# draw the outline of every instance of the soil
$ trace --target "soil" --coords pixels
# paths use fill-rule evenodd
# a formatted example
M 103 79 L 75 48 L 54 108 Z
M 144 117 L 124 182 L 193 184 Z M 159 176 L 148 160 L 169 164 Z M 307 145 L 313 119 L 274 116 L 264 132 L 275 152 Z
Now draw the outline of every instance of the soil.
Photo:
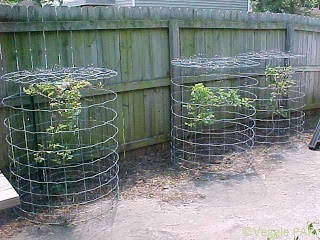
M 0 212 L 0 239 L 22 239 L 26 240 L 49 239 L 78 239 L 147 240 L 160 239 L 171 240 L 250 239 L 293 239 L 297 235 L 301 239 L 316 239 L 309 236 L 306 227 L 308 222 L 320 222 L 320 193 L 317 186 L 320 179 L 320 151 L 309 150 L 307 145 L 312 137 L 314 129 L 317 124 L 319 113 L 307 115 L 306 131 L 302 136 L 292 138 L 290 144 L 272 145 L 259 145 L 254 148 L 252 154 L 252 163 L 247 170 L 240 173 L 230 174 L 214 174 L 182 169 L 171 163 L 168 148 L 154 150 L 144 154 L 129 154 L 121 159 L 120 178 L 120 194 L 119 199 L 112 210 L 105 212 L 97 218 L 78 223 L 59 226 L 38 225 L 17 217 L 12 208 Z

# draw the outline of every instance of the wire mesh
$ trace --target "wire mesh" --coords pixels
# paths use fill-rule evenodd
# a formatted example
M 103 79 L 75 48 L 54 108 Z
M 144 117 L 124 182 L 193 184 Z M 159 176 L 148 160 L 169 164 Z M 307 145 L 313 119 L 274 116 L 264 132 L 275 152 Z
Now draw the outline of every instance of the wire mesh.
M 17 209 L 18 214 L 34 222 L 54 224 L 61 224 L 85 220 L 108 211 L 118 195 L 118 163 L 119 157 L 117 151 L 118 144 L 116 137 L 118 130 L 114 123 L 117 116 L 115 109 L 117 96 L 114 92 L 103 87 L 111 78 L 117 75 L 115 71 L 96 68 L 69 68 L 55 67 L 51 69 L 39 69 L 11 73 L 1 76 L 4 80 L 18 85 L 19 92 L 3 99 L 2 103 L 11 110 L 4 122 L 9 131 L 6 140 L 9 146 L 9 152 L 11 180 L 20 196 L 21 204 Z M 103 198 L 103 201 L 96 201 Z
M 259 97 L 255 103 L 256 113 L 255 119 L 256 123 L 255 132 L 255 139 L 256 143 L 275 144 L 287 143 L 291 142 L 290 137 L 297 135 L 303 132 L 304 118 L 304 107 L 305 87 L 306 83 L 305 78 L 301 73 L 297 73 L 291 65 L 295 65 L 303 59 L 303 55 L 295 54 L 288 52 L 280 52 L 275 50 L 268 52 L 264 51 L 260 52 L 241 54 L 236 58 L 247 59 L 251 59 L 255 61 L 259 61 L 262 71 L 255 69 L 251 72 L 255 73 L 259 83 L 251 90 Z
M 238 58 L 234 57 L 222 57 L 218 56 L 212 57 L 207 57 L 204 55 L 195 55 L 197 56 L 192 56 L 188 58 L 182 58 L 174 59 L 170 62 L 173 66 L 177 66 L 183 68 L 191 68 L 214 69 L 222 69 L 243 68 L 254 67 L 259 66 L 260 63 L 249 58 L 241 55 L 240 54 Z
M 251 160 L 250 151 L 255 143 L 286 143 L 290 141 L 290 137 L 303 131 L 304 115 L 304 99 L 305 81 L 302 75 L 297 76 L 293 69 L 289 67 L 290 61 L 298 59 L 303 56 L 285 52 L 274 50 L 266 51 L 245 53 L 232 57 L 221 57 L 217 56 L 207 58 L 201 55 L 178 59 L 173 59 L 171 63 L 178 76 L 171 79 L 171 96 L 172 100 L 171 111 L 172 115 L 171 140 L 171 157 L 173 162 L 184 168 L 208 172 L 222 173 L 224 174 L 245 172 L 250 168 Z M 285 73 L 285 79 L 275 79 L 274 72 L 275 68 L 277 74 Z M 224 101 L 207 100 L 211 98 L 224 97 Z M 240 104 L 247 99 L 250 104 Z
M 279 60 L 288 59 L 296 59 L 304 57 L 304 55 L 291 53 L 292 52 L 285 52 L 277 50 L 269 50 L 269 51 L 249 52 L 245 53 L 241 53 L 234 57 L 237 59 L 242 60 L 248 60 L 256 62 L 258 60 L 264 60 L 281 59 Z
M 196 170 L 204 172 L 212 172 L 222 174 L 237 174 L 248 170 L 251 163 L 251 160 L 248 154 L 254 143 L 254 121 L 255 109 L 253 104 L 256 98 L 255 94 L 251 93 L 248 89 L 257 84 L 257 79 L 247 76 L 228 74 L 218 74 L 212 73 L 192 76 L 180 76 L 171 80 L 172 86 L 172 104 L 171 108 L 172 118 L 171 143 L 171 155 L 172 161 L 183 168 Z M 200 90 L 195 89 L 200 85 Z M 199 100 L 196 95 L 200 96 Z M 246 104 L 241 104 L 246 101 Z

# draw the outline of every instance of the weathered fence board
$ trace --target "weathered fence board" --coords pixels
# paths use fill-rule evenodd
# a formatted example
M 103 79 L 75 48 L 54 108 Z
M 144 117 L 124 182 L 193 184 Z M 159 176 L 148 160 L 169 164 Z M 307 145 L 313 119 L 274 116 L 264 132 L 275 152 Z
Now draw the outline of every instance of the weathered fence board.
M 307 56 L 297 64 L 310 66 L 308 71 L 305 73 L 306 83 L 306 96 L 305 101 L 307 109 L 320 108 L 320 97 L 319 90 L 320 86 L 319 81 L 319 70 L 320 61 L 319 57 L 320 51 L 318 42 L 320 41 L 320 33 L 316 30 L 311 32 L 309 28 L 304 28 L 300 27 L 299 30 L 295 30 L 293 38 L 294 43 L 294 47 L 293 51 L 297 53 Z M 312 69 L 315 71 L 310 71 L 312 66 L 317 66 Z
M 319 81 L 320 61 L 317 57 L 320 52 L 317 43 L 320 39 L 320 20 L 307 17 L 282 14 L 236 12 L 195 9 L 161 8 L 125 8 L 93 6 L 81 7 L 16 7 L 0 6 L 0 74 L 18 70 L 49 67 L 53 65 L 85 67 L 89 65 L 114 69 L 119 75 L 104 85 L 118 93 L 118 100 L 114 107 L 118 112 L 116 123 L 119 129 L 118 138 L 121 152 L 162 142 L 168 140 L 170 129 L 170 77 L 179 75 L 178 69 L 171 69 L 170 62 L 172 58 L 197 54 L 231 56 L 242 52 L 279 49 L 307 55 L 306 60 L 296 61 L 298 65 L 314 66 L 303 75 L 307 78 L 307 108 L 320 107 Z M 4 126 L 0 124 L 1 138 L 0 143 L 0 168 L 8 165 Z M 1 84 L 0 99 L 16 92 L 18 88 Z M 0 121 L 6 116 L 7 112 L 0 103 Z

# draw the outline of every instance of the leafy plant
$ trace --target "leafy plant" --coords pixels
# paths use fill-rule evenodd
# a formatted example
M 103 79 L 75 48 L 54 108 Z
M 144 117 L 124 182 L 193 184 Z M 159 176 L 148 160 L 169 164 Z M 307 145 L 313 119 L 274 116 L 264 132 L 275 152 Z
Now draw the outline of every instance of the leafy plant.
M 300 235 L 302 235 L 305 237 L 307 236 L 309 237 L 313 236 L 317 238 L 318 239 L 320 239 L 320 228 L 317 228 L 315 227 L 316 223 L 314 222 L 307 222 L 307 229 L 302 228 L 301 230 L 301 234 L 300 233 L 297 237 L 296 235 L 293 240 L 298 240 L 300 239 Z
M 268 109 L 272 111 L 272 117 L 275 115 L 281 116 L 285 118 L 288 117 L 288 110 L 286 107 L 286 99 L 288 98 L 288 94 L 289 88 L 295 84 L 295 81 L 292 80 L 293 69 L 291 66 L 287 67 L 279 67 L 281 66 L 273 67 L 267 66 L 265 72 L 267 82 L 268 86 L 271 90 L 270 97 L 270 101 L 268 105 Z
M 188 118 L 189 120 L 185 122 L 185 125 L 189 127 L 194 127 L 201 124 L 208 125 L 212 124 L 216 120 L 213 111 L 213 107 L 225 106 L 242 107 L 252 107 L 252 103 L 251 99 L 247 98 L 242 98 L 237 90 L 231 89 L 219 89 L 216 91 L 211 90 L 209 87 L 205 87 L 203 83 L 199 83 L 194 85 L 191 91 L 191 98 L 188 104 L 185 105 L 188 111 Z
M 320 238 L 320 229 L 315 227 L 315 223 L 311 222 L 308 222 L 307 225 L 308 232 L 313 236 L 316 236 L 319 240 Z
M 32 84 L 28 87 L 23 89 L 26 94 L 32 96 L 38 95 L 44 97 L 49 103 L 50 109 L 52 112 L 50 123 L 46 130 L 50 135 L 50 140 L 44 144 L 38 144 L 39 149 L 34 155 L 35 162 L 41 163 L 45 161 L 49 161 L 56 164 L 64 164 L 73 159 L 72 151 L 62 142 L 63 134 L 72 132 L 78 129 L 78 117 L 81 112 L 81 94 L 80 90 L 91 85 L 88 81 L 83 80 L 81 81 L 77 81 L 67 78 L 60 82 Z

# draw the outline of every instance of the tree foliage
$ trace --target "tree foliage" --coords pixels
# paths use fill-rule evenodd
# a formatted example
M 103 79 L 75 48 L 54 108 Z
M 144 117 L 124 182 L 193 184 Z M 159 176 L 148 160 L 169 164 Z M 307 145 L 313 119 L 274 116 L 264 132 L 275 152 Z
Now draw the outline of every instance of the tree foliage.
M 5 4 L 14 5 L 18 3 L 18 0 L 0 0 L 0 4 Z
M 3 4 L 14 5 L 29 6 L 38 6 L 51 5 L 55 6 L 62 5 L 63 1 L 64 0 L 30 0 L 26 1 L 20 0 L 0 0 L 0 5 Z
M 319 7 L 320 1 L 320 0 L 254 0 L 256 1 L 252 1 L 253 9 L 256 12 L 268 12 L 281 13 L 300 14 L 307 15 L 310 11 L 311 8 L 315 7 Z

